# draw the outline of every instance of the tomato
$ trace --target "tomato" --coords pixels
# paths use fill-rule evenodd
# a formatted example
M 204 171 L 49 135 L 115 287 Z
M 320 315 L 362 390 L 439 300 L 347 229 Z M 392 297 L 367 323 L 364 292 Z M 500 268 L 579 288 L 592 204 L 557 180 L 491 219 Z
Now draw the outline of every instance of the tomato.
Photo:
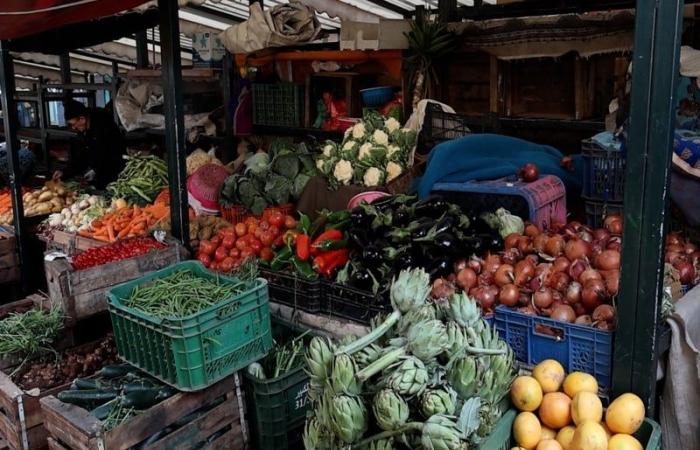
M 248 241 L 242 238 L 235 243 L 235 248 L 241 251 L 246 248 L 248 248 L 247 242 Z
M 234 248 L 230 250 L 229 255 L 231 257 L 235 259 L 239 258 L 240 256 L 240 250 Z
M 264 232 L 260 238 L 260 240 L 263 245 L 263 246 L 267 247 L 271 246 L 275 238 L 271 231 L 266 231 L 268 232 Z
M 263 247 L 263 244 L 258 240 L 252 240 L 250 244 L 250 249 L 257 255 L 259 255 L 260 252 Z
M 245 235 L 247 231 L 247 226 L 243 223 L 239 223 L 235 225 L 235 232 L 238 237 L 241 237 Z
M 212 244 L 214 244 L 217 248 L 221 243 L 221 238 L 218 236 L 214 236 L 211 240 Z
M 297 221 L 292 216 L 288 215 L 286 215 L 284 221 L 284 227 L 288 229 L 294 229 L 297 225 Z
M 241 260 L 245 260 L 255 255 L 255 254 L 252 249 L 248 248 L 247 248 L 241 251 Z
M 222 271 L 225 272 L 229 272 L 233 271 L 234 259 L 230 257 L 227 257 L 221 262 L 220 266 Z
M 231 237 L 235 238 L 237 236 L 236 235 L 234 227 L 229 227 L 220 231 L 220 233 L 224 238 L 227 237 Z
M 260 239 L 262 235 L 265 231 L 261 228 L 257 228 L 254 232 L 253 234 L 256 239 Z
M 211 259 L 210 256 L 204 253 L 199 253 L 199 256 L 198 254 L 197 258 L 205 267 L 209 268 L 211 263 Z
M 217 271 L 219 268 L 219 263 L 216 261 L 212 261 L 212 262 L 209 267 L 209 269 L 213 271 Z
M 279 235 L 274 239 L 273 246 L 276 247 L 282 247 L 284 244 L 284 235 Z
M 217 248 L 215 252 L 214 257 L 217 262 L 220 262 L 228 256 L 228 250 L 222 246 L 222 247 Z
M 262 231 L 267 230 L 270 228 L 270 224 L 268 221 L 264 220 L 260 222 L 259 227 Z
M 251 216 L 247 218 L 246 218 L 244 222 L 246 226 L 255 225 L 257 226 L 259 222 L 259 220 L 255 217 Z
M 215 245 L 210 241 L 206 240 L 202 240 L 200 243 L 200 253 L 203 253 L 210 256 L 214 253 L 216 249 L 216 245 Z
M 260 252 L 260 258 L 265 261 L 270 261 L 273 259 L 274 255 L 271 249 L 267 247 L 264 247 Z
M 270 225 L 274 226 L 279 227 L 283 226 L 285 222 L 285 217 L 280 212 L 276 212 L 270 215 L 269 221 Z
M 226 249 L 230 249 L 234 247 L 236 241 L 234 237 L 232 236 L 225 236 L 222 241 L 222 246 L 226 248 Z
M 278 236 L 280 234 L 280 230 L 279 227 L 275 226 L 272 226 L 269 231 L 273 236 L 274 237 Z
M 247 234 L 254 234 L 257 229 L 258 229 L 258 225 L 253 223 L 247 225 Z

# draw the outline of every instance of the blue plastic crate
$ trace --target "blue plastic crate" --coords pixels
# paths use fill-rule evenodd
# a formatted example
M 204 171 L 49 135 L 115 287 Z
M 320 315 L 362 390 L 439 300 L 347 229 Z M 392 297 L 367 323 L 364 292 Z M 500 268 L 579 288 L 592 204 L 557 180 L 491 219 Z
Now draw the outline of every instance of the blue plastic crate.
M 377 87 L 359 90 L 365 107 L 378 107 L 382 106 L 390 101 L 394 98 L 394 88 L 389 86 L 385 86 L 381 87 Z
M 588 326 L 570 324 L 542 317 L 527 315 L 503 306 L 497 306 L 495 314 L 496 329 L 513 350 L 517 360 L 529 366 L 533 366 L 546 359 L 554 359 L 560 362 L 568 372 L 573 371 L 585 372 L 595 376 L 599 385 L 599 394 L 606 395 L 611 386 L 613 342 L 614 332 L 601 330 Z M 543 332 L 545 329 L 553 331 L 554 335 Z

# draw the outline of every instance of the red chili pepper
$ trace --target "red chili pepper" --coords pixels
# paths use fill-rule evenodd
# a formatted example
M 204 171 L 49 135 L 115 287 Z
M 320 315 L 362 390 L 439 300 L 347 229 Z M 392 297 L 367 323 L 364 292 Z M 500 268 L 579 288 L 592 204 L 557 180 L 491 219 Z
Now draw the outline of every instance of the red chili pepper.
M 310 256 L 310 236 L 303 234 L 301 234 L 296 237 L 296 255 L 299 260 L 303 261 L 307 261 Z
M 342 239 L 343 235 L 342 231 L 333 229 L 324 232 L 317 236 L 312 242 L 310 251 L 312 256 L 316 256 L 322 253 L 318 248 L 318 247 L 322 242 L 327 241 L 334 241 Z
M 342 250 L 333 251 L 331 256 L 328 263 L 323 272 L 323 275 L 329 278 L 332 276 L 336 269 L 346 264 L 349 258 L 349 251 L 346 249 L 340 249 Z

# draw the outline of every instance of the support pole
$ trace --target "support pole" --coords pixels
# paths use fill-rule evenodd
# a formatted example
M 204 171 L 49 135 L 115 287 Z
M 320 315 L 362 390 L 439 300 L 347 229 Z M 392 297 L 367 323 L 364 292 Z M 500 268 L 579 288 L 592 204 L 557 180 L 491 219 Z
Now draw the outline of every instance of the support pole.
M 71 66 L 70 61 L 70 56 L 69 52 L 64 52 L 59 55 L 59 61 L 61 81 L 62 84 L 71 84 L 72 82 Z M 72 98 L 72 90 L 63 89 L 64 100 L 67 101 Z
M 149 64 L 148 53 L 148 42 L 146 29 L 135 33 L 136 49 L 136 63 L 138 69 L 143 69 L 148 68 Z
M 223 60 L 222 80 L 223 88 L 223 99 L 225 111 L 225 136 L 223 156 L 226 162 L 234 161 L 236 157 L 236 150 L 234 147 L 234 136 L 233 121 L 232 100 L 233 91 L 232 81 L 235 77 L 234 72 L 236 68 L 232 55 L 227 51 Z
M 17 108 L 14 96 L 16 90 L 13 61 L 5 42 L 0 40 L 0 89 L 2 93 L 1 98 L 3 114 L 3 121 L 8 159 L 8 165 L 14 222 L 14 230 L 17 246 L 21 277 L 22 290 L 26 292 L 27 288 L 27 276 L 26 265 L 28 260 L 27 253 L 28 248 L 24 228 L 24 213 L 21 188 L 19 154 L 19 142 L 17 138 L 17 132 L 19 128 Z
M 439 20 L 444 23 L 447 23 L 453 20 L 457 11 L 457 0 L 438 0 L 438 12 Z
M 172 232 L 173 236 L 181 241 L 185 246 L 189 246 L 189 232 L 188 199 L 186 184 L 186 149 L 182 89 L 182 75 L 178 7 L 178 3 L 171 0 L 158 0 L 158 5 L 160 12 L 160 27 L 161 53 L 165 111 L 165 140 L 169 173 L 171 221 Z
M 630 126 L 627 158 L 624 206 L 624 225 L 620 295 L 617 306 L 620 323 L 616 332 L 613 373 L 613 395 L 629 391 L 636 393 L 645 403 L 647 415 L 654 416 L 657 361 L 657 329 L 663 280 L 664 256 L 664 241 L 669 203 L 670 165 L 675 113 L 675 86 L 678 79 L 683 0 L 638 0 L 636 15 Z

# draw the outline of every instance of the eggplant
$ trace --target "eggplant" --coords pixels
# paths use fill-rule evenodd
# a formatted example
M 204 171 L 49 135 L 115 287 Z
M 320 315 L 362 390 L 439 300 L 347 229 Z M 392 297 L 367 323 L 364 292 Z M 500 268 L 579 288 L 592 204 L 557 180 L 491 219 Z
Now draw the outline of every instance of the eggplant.
M 370 240 L 367 235 L 367 231 L 363 229 L 352 229 L 347 233 L 352 243 L 359 249 L 361 249 L 369 245 Z
M 396 227 L 403 227 L 409 224 L 411 218 L 411 214 L 409 210 L 406 206 L 401 206 L 395 210 L 393 214 L 393 219 L 392 224 Z
M 448 257 L 439 257 L 431 262 L 426 269 L 430 276 L 431 280 L 440 277 L 449 275 L 452 271 L 452 259 Z
M 459 245 L 459 242 L 454 235 L 448 232 L 444 232 L 435 236 L 435 238 L 431 241 L 426 241 L 425 244 L 431 246 L 439 252 L 449 254 L 453 254 L 456 250 Z
M 382 264 L 384 260 L 382 252 L 378 247 L 373 244 L 367 246 L 362 249 L 361 259 L 364 265 L 368 267 L 373 268 L 377 267 Z
M 430 217 L 434 219 L 437 219 L 450 210 L 450 203 L 439 196 L 432 196 L 424 200 L 418 202 L 415 206 L 415 215 L 422 217 Z
M 372 223 L 374 219 L 363 206 L 366 205 L 361 205 L 356 207 L 351 211 L 350 218 L 352 224 L 354 228 L 367 229 Z
M 404 252 L 400 258 L 396 258 L 393 262 L 392 268 L 395 272 L 399 272 L 405 269 L 413 268 L 417 265 L 415 264 L 416 260 L 411 252 Z
M 354 271 L 350 278 L 350 285 L 358 289 L 365 290 L 371 290 L 373 286 L 373 279 L 368 269 L 363 268 Z

